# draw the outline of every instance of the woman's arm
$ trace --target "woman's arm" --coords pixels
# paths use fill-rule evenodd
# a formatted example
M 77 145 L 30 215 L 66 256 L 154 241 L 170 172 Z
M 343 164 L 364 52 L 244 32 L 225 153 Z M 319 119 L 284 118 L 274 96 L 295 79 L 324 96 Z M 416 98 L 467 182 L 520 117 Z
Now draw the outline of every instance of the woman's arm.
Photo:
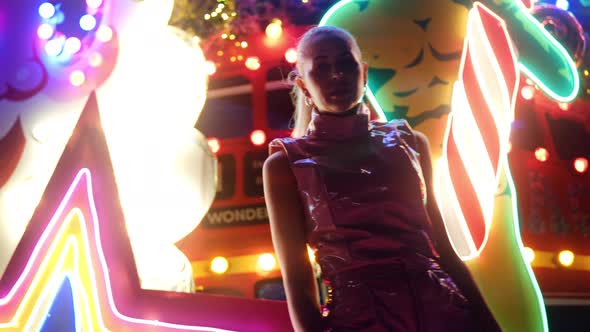
M 321 317 L 317 286 L 307 251 L 304 227 L 305 223 L 303 208 L 297 189 L 296 179 L 290 168 L 288 159 L 284 151 L 280 151 L 271 155 L 265 162 L 263 168 L 263 178 L 265 198 L 268 211 L 274 248 L 280 265 L 287 298 L 290 317 L 295 331 L 321 331 Z
M 427 211 L 432 223 L 432 238 L 434 245 L 440 256 L 440 263 L 444 270 L 448 273 L 471 304 L 480 325 L 481 331 L 501 331 L 472 278 L 470 273 L 463 261 L 458 257 L 453 248 L 448 237 L 436 200 L 434 193 L 433 186 L 432 165 L 428 140 L 426 136 L 421 133 L 414 131 L 417 141 L 417 149 L 420 154 L 420 160 L 427 191 Z

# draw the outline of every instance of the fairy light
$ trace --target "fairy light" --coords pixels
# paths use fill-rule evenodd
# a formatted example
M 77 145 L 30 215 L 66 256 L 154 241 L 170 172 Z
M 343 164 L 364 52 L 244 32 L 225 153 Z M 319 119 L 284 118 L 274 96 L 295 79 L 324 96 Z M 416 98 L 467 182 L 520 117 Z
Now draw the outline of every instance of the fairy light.
M 39 15 L 44 19 L 48 19 L 54 16 L 56 11 L 55 6 L 52 4 L 48 2 L 44 2 L 39 6 L 38 11 Z
M 251 141 L 253 144 L 258 146 L 264 144 L 266 141 L 266 135 L 264 131 L 260 130 L 255 130 L 251 133 L 250 137 Z
M 82 71 L 78 70 L 74 70 L 70 75 L 70 83 L 74 86 L 80 86 L 84 83 L 86 79 L 85 75 Z
M 521 95 L 523 99 L 527 100 L 531 100 L 534 96 L 535 92 L 535 88 L 534 87 L 529 85 L 525 85 L 521 90 Z
M 86 0 L 86 2 L 87 6 L 91 9 L 97 9 L 102 5 L 103 1 L 104 0 Z
M 72 54 L 76 53 L 80 50 L 82 45 L 80 39 L 79 39 L 75 37 L 71 37 L 67 38 L 64 44 L 64 51 L 67 53 Z
M 54 32 L 54 29 L 50 24 L 44 23 L 40 25 L 37 30 L 37 36 L 42 39 L 44 40 L 48 40 L 49 39 L 53 36 Z
M 96 39 L 104 43 L 108 42 L 112 39 L 113 35 L 113 31 L 112 30 L 109 26 L 103 25 L 98 28 L 98 29 L 96 33 Z
M 90 54 L 88 61 L 91 67 L 99 67 L 103 62 L 103 58 L 101 54 L 97 52 L 93 52 L 95 53 Z
M 94 29 L 96 26 L 96 18 L 92 15 L 88 14 L 81 16 L 79 23 L 81 28 L 86 31 L 90 31 Z
M 248 46 L 248 45 L 247 41 L 242 41 L 240 44 L 241 47 L 243 48 L 247 48 Z
M 269 23 L 265 29 L 265 33 L 267 37 L 271 40 L 278 40 L 282 35 L 283 34 L 282 21 L 278 19 L 273 19 L 271 23 Z
M 44 48 L 46 53 L 51 56 L 56 56 L 62 52 L 65 40 L 65 38 L 61 37 L 59 38 L 55 38 L 50 40 L 46 43 Z

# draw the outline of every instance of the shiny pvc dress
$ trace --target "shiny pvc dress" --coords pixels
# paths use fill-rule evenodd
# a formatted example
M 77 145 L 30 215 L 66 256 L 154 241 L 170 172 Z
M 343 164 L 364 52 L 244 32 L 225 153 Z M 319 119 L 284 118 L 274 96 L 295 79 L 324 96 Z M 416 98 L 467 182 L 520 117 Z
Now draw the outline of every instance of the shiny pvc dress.
M 368 113 L 362 112 L 339 115 L 313 112 L 307 136 L 277 139 L 270 143 L 270 153 L 284 148 L 296 179 L 306 219 L 305 227 L 307 242 L 316 252 L 316 259 L 321 268 L 323 277 L 330 290 L 326 325 L 330 331 L 472 331 L 467 301 L 437 262 L 437 254 L 430 241 L 430 222 L 425 208 L 426 192 L 415 141 L 411 128 L 405 121 L 394 121 L 387 123 L 369 122 Z

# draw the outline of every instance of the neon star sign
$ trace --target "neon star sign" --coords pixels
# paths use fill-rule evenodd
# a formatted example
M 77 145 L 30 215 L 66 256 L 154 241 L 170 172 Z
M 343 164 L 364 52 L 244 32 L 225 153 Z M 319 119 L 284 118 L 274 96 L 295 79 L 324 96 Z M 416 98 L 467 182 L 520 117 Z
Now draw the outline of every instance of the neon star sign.
M 45 322 L 48 310 L 55 304 L 56 291 L 67 277 L 72 287 L 76 331 L 242 331 L 283 330 L 290 325 L 285 303 L 203 295 L 142 290 L 140 286 L 120 206 L 104 137 L 99 126 L 95 98 L 93 93 L 36 211 L 0 282 L 0 331 L 40 330 Z

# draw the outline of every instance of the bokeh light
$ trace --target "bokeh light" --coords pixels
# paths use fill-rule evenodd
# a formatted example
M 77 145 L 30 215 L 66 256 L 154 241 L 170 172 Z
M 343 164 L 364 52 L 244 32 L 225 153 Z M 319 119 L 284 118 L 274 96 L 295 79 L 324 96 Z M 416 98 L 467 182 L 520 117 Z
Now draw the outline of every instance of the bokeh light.
M 521 96 L 526 100 L 531 100 L 534 96 L 535 92 L 535 88 L 529 85 L 525 85 L 521 90 Z
M 583 157 L 579 157 L 574 160 L 574 169 L 579 173 L 584 173 L 588 170 L 588 166 L 589 164 L 588 159 L 587 159 Z
M 85 74 L 80 70 L 74 70 L 70 75 L 70 83 L 74 86 L 80 86 L 85 83 L 86 78 Z
M 54 30 L 52 26 L 50 24 L 44 23 L 45 24 L 41 24 L 37 30 L 37 33 L 38 37 L 44 40 L 48 40 L 49 39 L 53 36 L 54 32 Z
M 88 14 L 81 16 L 79 24 L 81 28 L 86 31 L 90 31 L 94 29 L 96 26 L 96 20 L 94 16 L 89 14 Z
M 80 40 L 78 38 L 74 37 L 71 37 L 67 38 L 64 44 L 64 51 L 67 53 L 72 54 L 76 53 L 80 50 L 82 45 Z
M 226 272 L 227 271 L 229 267 L 229 263 L 227 259 L 226 258 L 221 256 L 217 256 L 211 260 L 210 267 L 211 271 L 218 274 L 222 274 Z
M 38 11 L 39 14 L 42 18 L 47 19 L 51 18 L 55 14 L 56 10 L 54 5 L 48 2 L 44 2 L 39 6 Z
M 276 260 L 273 254 L 268 253 L 264 253 L 259 256 L 258 263 L 258 267 L 262 270 L 268 272 L 273 270 L 276 266 Z
M 535 149 L 535 157 L 538 161 L 543 162 L 547 161 L 549 157 L 549 154 L 547 150 L 543 147 L 537 147 L 539 148 Z
M 214 138 L 211 138 L 207 140 L 207 142 L 210 148 L 213 153 L 217 153 L 220 149 L 220 142 L 218 139 Z
M 266 141 L 266 135 L 264 131 L 260 130 L 255 130 L 251 133 L 250 137 L 251 141 L 253 144 L 258 146 L 264 144 Z
M 529 247 L 524 247 L 523 250 L 523 254 L 526 261 L 530 264 L 532 263 L 535 257 L 535 253 L 533 249 Z
M 574 253 L 572 251 L 568 250 L 564 250 L 558 253 L 558 263 L 564 267 L 568 267 L 572 265 L 574 261 L 575 257 Z
M 273 19 L 271 23 L 268 24 L 265 30 L 265 33 L 268 38 L 272 40 L 276 40 L 280 38 L 282 35 L 283 31 L 282 24 L 281 20 L 277 19 Z
M 258 70 L 261 66 L 260 59 L 257 57 L 248 57 L 245 62 L 245 66 L 249 69 L 252 70 Z
M 293 64 L 294 63 L 296 63 L 297 59 L 297 51 L 293 48 L 289 48 L 285 53 L 285 57 L 286 61 Z
M 98 41 L 104 42 L 108 42 L 112 39 L 113 35 L 113 31 L 112 30 L 109 26 L 103 25 L 98 28 L 98 29 L 96 33 L 96 37 Z

